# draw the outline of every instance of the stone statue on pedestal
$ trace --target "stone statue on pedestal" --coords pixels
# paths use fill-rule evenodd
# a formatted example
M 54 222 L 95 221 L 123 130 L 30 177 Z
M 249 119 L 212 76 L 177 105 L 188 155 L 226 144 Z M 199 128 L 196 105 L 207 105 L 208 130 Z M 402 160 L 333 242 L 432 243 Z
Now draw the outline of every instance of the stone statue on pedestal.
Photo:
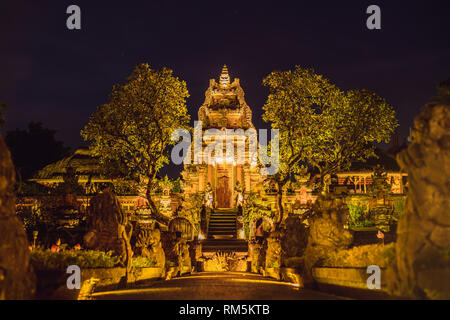
M 104 251 L 113 251 L 115 255 L 119 257 L 122 266 L 127 267 L 127 269 L 131 269 L 131 259 L 133 254 L 130 243 L 130 239 L 132 230 L 132 226 L 126 215 L 123 211 L 117 198 L 110 189 L 106 189 L 101 193 L 92 198 L 88 213 L 87 222 L 89 231 L 84 237 L 85 246 L 90 249 Z

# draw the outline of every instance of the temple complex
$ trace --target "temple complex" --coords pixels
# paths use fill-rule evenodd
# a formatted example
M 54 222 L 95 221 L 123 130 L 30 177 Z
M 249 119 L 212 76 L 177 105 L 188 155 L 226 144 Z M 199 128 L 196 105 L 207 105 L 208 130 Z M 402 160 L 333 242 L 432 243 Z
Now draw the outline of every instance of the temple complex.
M 195 210 L 202 206 L 209 208 L 217 213 L 217 234 L 222 232 L 221 225 L 228 223 L 234 226 L 237 215 L 237 207 L 244 204 L 251 195 L 256 196 L 269 210 L 276 211 L 276 199 L 274 187 L 264 182 L 265 178 L 261 173 L 254 154 L 250 152 L 252 143 L 258 144 L 255 127 L 252 122 L 252 111 L 244 99 L 244 91 L 238 78 L 231 80 L 228 68 L 224 66 L 218 80 L 210 79 L 203 104 L 198 108 L 198 120 L 194 124 L 194 135 L 190 150 L 191 159 L 185 161 L 178 187 L 163 182 L 162 187 L 152 191 L 152 196 L 160 211 L 170 219 L 181 213 L 180 208 L 190 206 L 189 210 Z M 86 209 L 92 196 L 101 191 L 104 186 L 113 183 L 124 213 L 133 214 L 141 207 L 146 205 L 145 192 L 131 188 L 119 188 L 120 181 L 102 176 L 97 159 L 91 155 L 88 148 L 80 148 L 70 156 L 43 168 L 31 181 L 46 188 L 53 188 L 63 182 L 69 168 L 73 168 L 83 192 L 77 199 L 80 209 Z M 340 172 L 332 177 L 329 187 L 335 194 L 353 195 L 370 198 L 370 187 L 372 183 L 372 174 L 376 164 L 381 164 L 386 170 L 388 182 L 391 187 L 390 194 L 404 196 L 407 187 L 406 174 L 399 169 L 392 155 L 378 149 L 378 157 L 363 164 L 356 163 L 346 172 Z M 317 197 L 314 187 L 318 177 L 312 173 L 306 178 L 291 184 L 284 192 L 283 201 L 287 213 L 300 214 L 311 207 Z M 21 197 L 18 206 L 32 208 L 39 199 L 35 197 Z M 243 232 L 234 227 L 223 232 L 236 237 Z
M 198 112 L 198 118 L 201 124 L 202 148 L 198 151 L 193 149 L 195 163 L 186 165 L 182 175 L 184 182 L 184 191 L 186 195 L 194 194 L 200 192 L 212 192 L 214 208 L 235 208 L 238 195 L 244 192 L 248 194 L 251 190 L 256 190 L 262 182 L 262 178 L 256 165 L 249 156 L 249 139 L 244 130 L 255 129 L 252 120 L 252 113 L 244 98 L 244 92 L 237 77 L 231 82 L 227 67 L 224 66 L 218 82 L 214 79 L 210 80 L 209 86 L 205 93 L 205 100 Z M 217 143 L 217 137 L 221 137 L 222 152 L 215 154 L 217 150 L 210 152 L 212 144 Z M 209 139 L 206 130 L 215 129 L 214 139 Z M 227 143 L 230 147 L 226 150 Z

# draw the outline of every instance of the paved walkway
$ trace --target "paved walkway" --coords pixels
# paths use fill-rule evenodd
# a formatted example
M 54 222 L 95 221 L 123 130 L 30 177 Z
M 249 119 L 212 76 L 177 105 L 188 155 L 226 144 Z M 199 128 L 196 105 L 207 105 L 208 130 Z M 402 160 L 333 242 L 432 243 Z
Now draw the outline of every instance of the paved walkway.
M 272 300 L 321 300 L 340 299 L 339 297 L 315 291 L 299 288 L 294 285 L 258 275 L 248 273 L 230 272 L 215 273 L 209 272 L 203 272 L 177 278 L 167 281 L 158 281 L 144 287 L 132 289 L 93 293 L 92 299 L 117 299 L 124 300 L 129 299 L 150 300 L 154 299 L 163 300 Z

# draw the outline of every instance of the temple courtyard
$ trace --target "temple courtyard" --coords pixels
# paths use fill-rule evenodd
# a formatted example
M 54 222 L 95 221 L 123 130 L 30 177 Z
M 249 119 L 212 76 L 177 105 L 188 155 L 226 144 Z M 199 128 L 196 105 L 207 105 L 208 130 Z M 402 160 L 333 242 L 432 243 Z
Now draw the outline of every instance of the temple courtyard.
M 274 279 L 251 273 L 239 272 L 200 272 L 166 281 L 157 281 L 131 289 L 92 293 L 91 298 L 95 300 L 116 300 L 114 299 L 125 300 L 129 299 L 138 300 L 251 300 L 326 300 L 345 299 L 341 297 L 312 290 L 301 288 L 294 284 L 286 282 L 278 281 Z

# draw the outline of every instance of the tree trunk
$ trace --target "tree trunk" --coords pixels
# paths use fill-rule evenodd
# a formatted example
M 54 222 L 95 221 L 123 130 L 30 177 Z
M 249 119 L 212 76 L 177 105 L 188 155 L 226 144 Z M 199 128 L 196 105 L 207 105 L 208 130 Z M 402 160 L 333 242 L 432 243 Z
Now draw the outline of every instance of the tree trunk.
M 283 203 L 283 189 L 281 184 L 279 183 L 276 185 L 278 186 L 277 191 L 276 200 L 277 210 L 278 214 L 276 223 L 275 224 L 275 229 L 278 229 L 283 219 L 284 211 L 282 201 Z
M 150 177 L 147 184 L 146 197 L 149 203 L 150 209 L 154 218 L 160 223 L 166 225 L 168 225 L 169 222 L 169 218 L 161 214 L 155 204 L 152 198 L 151 193 L 151 192 L 153 188 L 153 179 L 151 178 Z

